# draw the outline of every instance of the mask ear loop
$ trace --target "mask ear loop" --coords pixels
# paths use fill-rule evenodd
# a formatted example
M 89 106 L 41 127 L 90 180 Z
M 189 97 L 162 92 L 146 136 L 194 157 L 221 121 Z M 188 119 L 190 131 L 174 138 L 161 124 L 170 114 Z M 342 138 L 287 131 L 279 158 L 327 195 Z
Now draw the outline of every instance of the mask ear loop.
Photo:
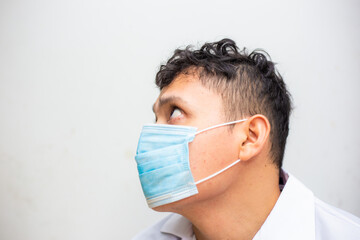
M 240 119 L 242 120 L 238 120 L 230 122 L 220 124 L 209 127 L 196 132 L 195 135 L 199 134 L 212 129 L 224 126 L 233 124 L 243 122 L 247 120 L 248 119 Z
M 195 181 L 195 185 L 199 184 L 212 178 L 225 171 L 241 161 L 242 160 L 238 159 L 226 167 L 215 173 L 196 182 Z M 229 125 L 246 121 L 248 119 L 241 119 L 243 120 L 238 120 L 221 124 L 216 125 L 206 128 L 195 133 L 195 135 L 199 134 L 212 129 L 224 126 Z
M 211 175 L 200 180 L 196 182 L 195 181 L 195 185 L 199 184 L 214 177 L 219 174 L 225 171 L 236 164 L 240 162 L 240 159 L 237 160 L 231 164 L 219 171 Z

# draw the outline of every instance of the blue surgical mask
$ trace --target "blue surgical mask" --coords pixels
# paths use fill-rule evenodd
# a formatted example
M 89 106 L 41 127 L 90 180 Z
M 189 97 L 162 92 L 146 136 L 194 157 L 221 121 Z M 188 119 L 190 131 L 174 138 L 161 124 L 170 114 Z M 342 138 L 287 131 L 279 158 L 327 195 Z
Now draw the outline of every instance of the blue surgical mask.
M 140 180 L 145 197 L 149 207 L 152 208 L 170 203 L 189 197 L 198 193 L 196 185 L 209 179 L 219 174 L 239 162 L 239 159 L 223 169 L 205 178 L 195 182 L 191 172 L 189 160 L 189 152 L 188 143 L 193 141 L 196 135 L 215 128 L 246 121 L 247 119 L 234 121 L 217 125 L 198 131 L 195 127 L 175 125 L 157 124 L 148 124 L 143 127 L 138 144 L 135 158 L 137 165 Z

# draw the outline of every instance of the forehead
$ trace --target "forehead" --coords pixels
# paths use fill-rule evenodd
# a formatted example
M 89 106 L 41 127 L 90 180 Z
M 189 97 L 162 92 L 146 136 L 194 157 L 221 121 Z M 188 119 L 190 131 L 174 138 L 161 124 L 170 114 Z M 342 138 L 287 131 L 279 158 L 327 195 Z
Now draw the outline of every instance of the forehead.
M 162 89 L 154 105 L 154 110 L 157 110 L 158 107 L 162 107 L 160 103 L 170 99 L 177 101 L 181 101 L 189 105 L 193 108 L 201 110 L 211 106 L 214 110 L 218 108 L 222 108 L 222 101 L 221 96 L 210 88 L 203 85 L 199 78 L 197 74 L 180 74 L 167 86 Z
M 200 83 L 200 81 L 196 75 L 190 74 L 192 75 L 186 74 L 180 74 L 167 86 L 162 89 L 159 95 L 159 98 L 163 96 L 165 96 L 176 93 L 181 93 L 185 94 L 188 92 L 195 92 L 203 90 L 198 86 Z

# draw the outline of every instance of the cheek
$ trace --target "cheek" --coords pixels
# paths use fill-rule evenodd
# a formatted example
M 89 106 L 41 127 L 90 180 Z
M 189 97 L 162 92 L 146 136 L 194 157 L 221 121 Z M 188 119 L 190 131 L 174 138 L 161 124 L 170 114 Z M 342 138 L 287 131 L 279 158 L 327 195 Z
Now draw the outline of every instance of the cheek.
M 238 159 L 238 154 L 234 139 L 226 133 L 214 134 L 205 134 L 195 137 L 194 141 L 189 144 L 189 158 L 191 170 L 195 181 L 197 181 L 210 175 L 222 169 Z

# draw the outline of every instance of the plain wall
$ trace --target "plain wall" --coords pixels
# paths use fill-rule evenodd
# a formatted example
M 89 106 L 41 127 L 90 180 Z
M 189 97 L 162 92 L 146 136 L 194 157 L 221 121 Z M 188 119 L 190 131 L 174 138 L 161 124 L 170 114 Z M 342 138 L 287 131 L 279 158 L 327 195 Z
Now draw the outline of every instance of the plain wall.
M 360 133 L 360 94 L 360 2 L 356 0 L 286 1 L 125 1 L 76 0 L 50 1 L 0 0 L 0 240 L 13 240 L 127 239 L 164 215 L 148 209 L 140 187 L 134 157 L 141 126 L 154 120 L 151 108 L 158 94 L 154 81 L 159 65 L 170 57 L 175 48 L 192 44 L 198 46 L 207 41 L 215 41 L 225 37 L 233 38 L 240 47 L 263 48 L 273 57 L 292 94 L 295 108 L 291 120 L 291 127 L 285 158 L 285 168 L 306 184 L 322 200 L 360 216 Z

